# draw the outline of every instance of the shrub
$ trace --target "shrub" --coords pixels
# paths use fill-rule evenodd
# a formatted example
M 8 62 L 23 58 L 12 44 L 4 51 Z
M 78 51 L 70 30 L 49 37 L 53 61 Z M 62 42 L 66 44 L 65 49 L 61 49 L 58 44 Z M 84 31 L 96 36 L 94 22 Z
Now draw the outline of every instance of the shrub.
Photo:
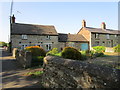
M 103 46 L 94 46 L 96 47 L 91 47 L 97 52 L 105 52 L 105 47 Z
M 47 55 L 54 55 L 58 53 L 58 49 L 57 48 L 53 48 L 52 50 L 47 53 Z
M 30 51 L 32 54 L 32 56 L 46 56 L 46 53 L 44 49 L 38 46 L 30 46 L 25 48 L 26 51 Z
M 103 52 L 97 52 L 94 54 L 96 57 L 100 57 L 104 56 L 104 53 Z
M 114 47 L 114 51 L 116 52 L 120 52 L 120 44 L 118 44 L 118 45 Z
M 96 51 L 90 50 L 86 50 L 85 53 L 85 55 L 92 58 L 94 56 L 95 52 Z
M 43 64 L 43 60 L 44 56 L 33 56 L 32 59 L 32 66 L 44 65 Z
M 80 60 L 81 60 L 81 53 L 76 49 L 72 47 L 65 47 L 62 52 L 61 54 L 63 58 L 71 59 Z

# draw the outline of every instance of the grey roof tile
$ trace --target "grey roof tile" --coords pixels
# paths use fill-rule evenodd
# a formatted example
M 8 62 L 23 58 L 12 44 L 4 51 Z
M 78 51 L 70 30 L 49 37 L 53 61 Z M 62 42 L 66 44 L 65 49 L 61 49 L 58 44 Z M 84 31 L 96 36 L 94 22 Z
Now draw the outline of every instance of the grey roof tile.
M 59 33 L 58 38 L 59 38 L 59 42 L 68 42 L 66 41 L 71 42 L 79 42 L 77 41 L 82 42 L 87 42 L 87 38 L 86 40 L 83 35 L 79 34 L 65 34 Z
M 58 35 L 58 34 L 54 26 L 50 25 L 40 25 L 28 24 L 14 23 L 12 25 L 12 29 L 11 34 L 38 34 L 43 35 L 41 34 L 52 35 Z
M 113 34 L 120 34 L 120 30 L 116 30 L 108 29 L 94 28 L 90 27 L 83 27 L 85 28 L 91 32 L 96 33 L 100 33 Z

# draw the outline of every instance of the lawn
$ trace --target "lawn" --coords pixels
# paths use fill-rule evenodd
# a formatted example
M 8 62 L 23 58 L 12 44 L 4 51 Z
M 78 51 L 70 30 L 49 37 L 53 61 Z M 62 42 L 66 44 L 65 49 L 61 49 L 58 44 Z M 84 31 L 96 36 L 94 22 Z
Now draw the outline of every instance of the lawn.
M 120 54 L 116 53 L 109 53 L 111 52 L 107 53 L 109 52 L 105 53 L 107 52 L 103 53 L 106 55 L 103 57 L 99 57 L 92 59 L 88 59 L 86 62 L 92 63 L 100 65 L 102 65 L 114 68 L 119 69 L 120 69 L 120 61 L 119 57 L 120 59 Z

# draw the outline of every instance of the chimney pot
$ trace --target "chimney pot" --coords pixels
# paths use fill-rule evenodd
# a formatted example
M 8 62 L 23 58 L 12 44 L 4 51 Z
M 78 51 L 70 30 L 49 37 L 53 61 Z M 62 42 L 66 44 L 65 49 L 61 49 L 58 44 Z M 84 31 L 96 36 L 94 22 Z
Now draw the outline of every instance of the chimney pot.
M 12 23 L 15 23 L 15 18 L 13 13 L 12 19 Z
M 106 29 L 106 26 L 105 22 L 102 22 L 101 27 L 102 29 Z
M 82 27 L 86 27 L 86 21 L 84 19 L 82 22 Z

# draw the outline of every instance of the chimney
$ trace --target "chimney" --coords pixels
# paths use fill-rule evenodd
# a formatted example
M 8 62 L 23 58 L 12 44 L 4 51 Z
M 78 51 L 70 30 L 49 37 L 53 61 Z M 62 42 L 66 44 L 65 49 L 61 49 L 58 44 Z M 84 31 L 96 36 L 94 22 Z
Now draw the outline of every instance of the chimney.
M 84 19 L 82 22 L 82 27 L 86 27 L 86 21 Z
M 10 23 L 15 23 L 15 18 L 13 13 L 12 20 L 12 22 Z
M 106 29 L 106 26 L 105 22 L 102 22 L 101 27 L 102 29 Z

